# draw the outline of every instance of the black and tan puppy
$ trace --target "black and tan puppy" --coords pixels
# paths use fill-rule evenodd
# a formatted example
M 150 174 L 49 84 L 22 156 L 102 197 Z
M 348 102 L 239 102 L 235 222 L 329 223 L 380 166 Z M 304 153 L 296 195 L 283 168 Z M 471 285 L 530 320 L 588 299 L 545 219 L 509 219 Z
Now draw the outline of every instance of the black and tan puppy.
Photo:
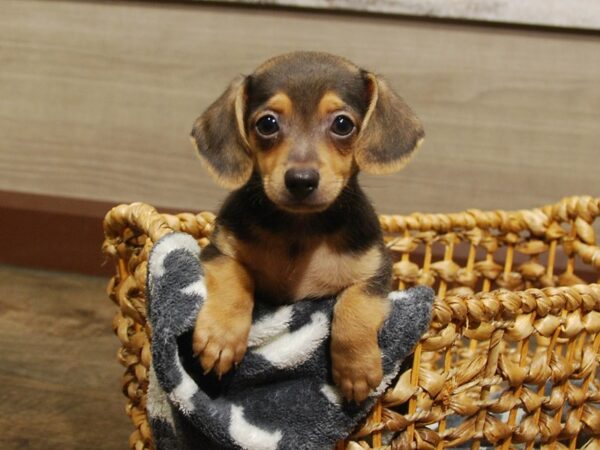
M 196 121 L 191 135 L 201 158 L 220 182 L 233 189 L 219 212 L 211 244 L 203 251 L 201 258 L 205 269 L 208 296 L 197 321 L 194 337 L 194 348 L 205 370 L 223 374 L 242 358 L 246 350 L 255 296 L 278 302 L 291 302 L 338 295 L 332 326 L 331 348 L 333 377 L 346 398 L 361 402 L 382 379 L 381 359 L 376 336 L 388 309 L 386 297 L 391 282 L 391 263 L 384 247 L 376 213 L 356 181 L 359 170 L 379 174 L 399 170 L 422 140 L 424 132 L 416 116 L 382 79 L 341 58 L 324 53 L 299 52 L 276 57 L 261 65 L 253 74 L 235 79 L 226 91 Z

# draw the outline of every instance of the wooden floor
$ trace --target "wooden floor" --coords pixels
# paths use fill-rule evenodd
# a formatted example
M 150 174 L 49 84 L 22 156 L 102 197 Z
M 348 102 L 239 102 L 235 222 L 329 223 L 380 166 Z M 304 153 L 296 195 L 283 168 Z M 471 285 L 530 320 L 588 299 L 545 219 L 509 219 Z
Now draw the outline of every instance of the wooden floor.
M 124 412 L 125 399 L 120 390 L 121 367 L 115 357 L 119 342 L 111 330 L 111 320 L 115 308 L 105 294 L 106 279 L 55 272 L 36 271 L 0 265 L 0 449 L 116 449 L 127 448 L 127 438 L 132 429 Z

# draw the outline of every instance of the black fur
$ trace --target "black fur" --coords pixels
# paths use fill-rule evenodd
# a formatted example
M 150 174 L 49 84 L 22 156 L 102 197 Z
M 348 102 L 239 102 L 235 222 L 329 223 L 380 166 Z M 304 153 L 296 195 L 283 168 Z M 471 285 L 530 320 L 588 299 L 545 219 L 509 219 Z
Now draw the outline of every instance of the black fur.
M 242 136 L 238 127 L 235 99 L 245 88 L 245 78 L 238 78 L 232 82 L 228 89 L 197 119 L 191 132 L 191 136 L 194 140 L 200 155 L 211 170 L 224 182 L 233 186 L 240 186 L 247 178 L 252 168 L 252 161 L 243 142 Z
M 223 227 L 240 240 L 257 240 L 261 238 L 253 230 L 260 229 L 273 233 L 282 233 L 290 237 L 296 237 L 296 241 L 289 241 L 296 248 L 290 248 L 290 253 L 297 253 L 301 248 L 303 238 L 338 233 L 339 252 L 355 252 L 360 253 L 370 248 L 383 238 L 376 213 L 358 183 L 356 173 L 351 177 L 346 186 L 328 209 L 322 212 L 301 214 L 288 212 L 279 208 L 269 199 L 264 191 L 260 176 L 255 172 L 247 183 L 241 188 L 231 193 L 224 203 L 217 217 L 217 225 Z
M 406 159 L 423 136 L 422 126 L 410 108 L 381 79 L 341 58 L 318 52 L 298 52 L 274 58 L 261 66 L 251 75 L 235 80 L 230 87 L 198 120 L 192 133 L 204 158 L 215 173 L 233 185 L 242 186 L 229 195 L 219 212 L 215 234 L 221 231 L 233 234 L 237 240 L 259 242 L 265 238 L 265 232 L 280 234 L 290 243 L 287 252 L 291 260 L 304 250 L 305 242 L 312 237 L 330 235 L 339 253 L 362 253 L 377 246 L 382 254 L 382 262 L 377 274 L 367 281 L 365 291 L 375 296 L 386 296 L 392 277 L 392 262 L 384 244 L 379 222 L 374 210 L 357 182 L 358 169 L 382 173 Z M 313 213 L 291 213 L 279 207 L 268 198 L 264 190 L 261 177 L 243 145 L 253 124 L 250 119 L 277 92 L 284 92 L 293 104 L 293 119 L 304 123 L 308 126 L 323 95 L 332 90 L 363 119 L 370 110 L 370 120 L 358 124 L 358 142 L 348 141 L 349 151 L 354 149 L 354 172 L 337 198 L 325 211 Z M 212 243 L 203 251 L 202 260 L 207 261 L 222 254 Z M 277 146 L 277 140 L 258 138 L 263 152 Z M 236 120 L 243 120 L 244 124 L 237 124 Z
M 392 268 L 393 270 L 391 255 L 382 242 L 380 245 L 381 248 L 382 262 L 376 274 L 367 281 L 366 287 L 366 291 L 369 295 L 385 297 L 393 287 L 392 284 L 393 277 Z
M 366 111 L 368 103 L 365 80 L 360 70 L 350 63 L 340 58 L 323 53 L 309 52 L 298 52 L 290 55 L 277 58 L 280 62 L 268 66 L 268 70 L 255 73 L 247 78 L 248 100 L 247 115 L 254 111 L 277 92 L 285 92 L 293 102 L 300 114 L 298 118 L 301 119 L 310 115 L 326 91 L 331 90 L 339 94 L 343 100 L 362 116 Z
M 212 243 L 203 248 L 200 257 L 201 262 L 207 262 L 212 260 L 217 257 L 222 255 L 221 251 Z M 215 238 L 218 231 L 218 229 L 213 232 L 213 239 Z

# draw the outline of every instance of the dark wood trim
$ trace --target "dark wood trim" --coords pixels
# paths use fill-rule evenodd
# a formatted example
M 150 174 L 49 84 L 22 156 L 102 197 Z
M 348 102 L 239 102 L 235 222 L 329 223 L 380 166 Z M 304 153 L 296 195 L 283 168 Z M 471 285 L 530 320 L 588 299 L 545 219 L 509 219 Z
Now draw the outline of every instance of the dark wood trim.
M 103 237 L 102 221 L 106 213 L 118 203 L 7 191 L 0 191 L 0 263 L 26 267 L 73 272 L 94 275 L 112 275 L 114 268 L 101 252 Z
M 0 263 L 36 268 L 75 272 L 96 275 L 111 275 L 114 269 L 108 264 L 103 264 L 104 258 L 100 250 L 103 239 L 102 220 L 106 212 L 115 205 L 110 203 L 24 193 L 0 191 Z
M 99 218 L 103 218 L 107 211 L 114 206 L 116 203 L 98 201 L 86 199 L 81 199 L 30 193 L 26 193 L 13 191 L 4 191 L 0 190 L 0 208 L 4 209 L 7 208 L 17 210 L 32 210 L 49 213 Z
M 103 237 L 102 221 L 107 212 L 119 203 L 8 191 L 0 191 L 0 263 L 26 267 L 73 272 L 92 275 L 111 276 L 114 272 L 114 265 L 101 252 Z M 590 282 L 596 280 L 598 275 L 588 266 L 581 263 L 578 258 L 578 267 L 577 274 Z M 456 249 L 453 260 L 459 264 L 464 264 L 467 257 L 467 247 Z M 557 266 L 556 273 L 561 273 L 564 269 L 566 261 L 562 258 L 556 261 Z M 157 207 L 160 212 L 175 214 L 179 212 L 171 208 Z M 424 257 L 416 253 L 411 256 L 416 259 Z

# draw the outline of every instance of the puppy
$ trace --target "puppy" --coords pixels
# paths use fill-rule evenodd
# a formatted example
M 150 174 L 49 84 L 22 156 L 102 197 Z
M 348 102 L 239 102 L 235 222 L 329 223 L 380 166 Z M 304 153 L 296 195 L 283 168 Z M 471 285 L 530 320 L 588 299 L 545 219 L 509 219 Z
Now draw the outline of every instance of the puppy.
M 357 181 L 358 170 L 378 174 L 389 173 L 401 169 L 425 135 L 421 123 L 411 110 L 381 78 L 339 57 L 319 52 L 297 52 L 273 58 L 261 65 L 253 74 L 236 78 L 222 95 L 196 120 L 191 135 L 201 158 L 212 174 L 224 185 L 234 190 L 225 201 L 218 215 L 211 243 L 203 250 L 201 258 L 205 272 L 207 297 L 196 324 L 192 345 L 205 371 L 224 374 L 244 358 L 255 298 L 285 303 L 337 295 L 331 334 L 332 377 L 346 399 L 362 402 L 382 380 L 381 357 L 376 336 L 388 310 L 386 296 L 391 286 L 391 261 L 385 249 L 377 216 Z

